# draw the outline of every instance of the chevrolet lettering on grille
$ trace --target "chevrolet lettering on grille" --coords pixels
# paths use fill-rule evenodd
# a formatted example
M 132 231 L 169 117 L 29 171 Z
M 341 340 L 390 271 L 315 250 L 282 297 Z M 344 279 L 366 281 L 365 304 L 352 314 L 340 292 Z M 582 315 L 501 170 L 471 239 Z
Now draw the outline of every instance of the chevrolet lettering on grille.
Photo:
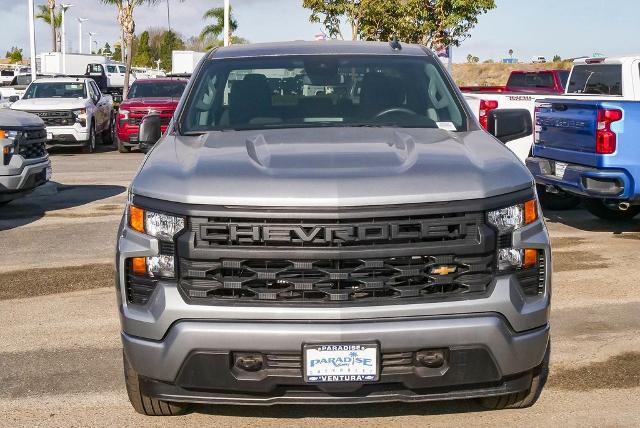
M 212 223 L 200 225 L 200 239 L 205 241 L 234 244 L 263 242 L 304 243 L 324 244 L 328 245 L 352 242 L 393 241 L 397 240 L 424 239 L 434 240 L 441 239 L 463 239 L 466 235 L 466 223 L 444 224 L 432 224 L 428 221 L 411 222 L 352 224 L 314 225 L 267 225 Z

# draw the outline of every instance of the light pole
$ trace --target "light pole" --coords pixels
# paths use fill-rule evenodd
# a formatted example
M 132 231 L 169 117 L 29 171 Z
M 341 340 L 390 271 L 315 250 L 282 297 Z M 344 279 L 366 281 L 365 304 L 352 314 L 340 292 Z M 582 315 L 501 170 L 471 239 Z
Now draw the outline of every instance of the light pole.
M 66 37 L 65 18 L 66 10 L 74 5 L 68 4 L 61 4 L 62 13 L 61 16 L 61 40 L 62 62 L 62 73 L 66 75 Z
M 88 32 L 89 38 L 89 54 L 92 54 L 93 44 L 93 37 L 97 35 L 97 33 L 93 32 Z M 96 43 L 97 45 L 97 42 Z
M 83 46 L 82 39 L 83 35 L 82 30 L 82 23 L 88 21 L 88 19 L 78 17 L 77 20 L 78 21 L 79 41 L 78 53 L 82 54 L 83 52 Z M 91 49 L 91 45 L 89 45 L 89 49 Z
M 160 66 L 161 60 L 159 59 L 155 61 L 157 69 L 158 70 L 160 70 Z
M 28 0 L 29 14 L 29 22 L 30 44 L 30 59 L 31 73 L 32 81 L 36 80 L 36 62 L 35 39 L 35 29 L 34 6 L 34 0 Z
M 230 0 L 225 0 L 224 3 L 224 46 L 229 46 L 230 44 L 230 36 L 229 32 L 230 28 Z

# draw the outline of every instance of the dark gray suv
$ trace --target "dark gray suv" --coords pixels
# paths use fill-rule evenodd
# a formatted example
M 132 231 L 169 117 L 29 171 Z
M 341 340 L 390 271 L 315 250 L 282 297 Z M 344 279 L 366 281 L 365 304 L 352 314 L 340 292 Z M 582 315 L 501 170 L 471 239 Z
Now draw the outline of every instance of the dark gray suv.
M 171 415 L 186 412 L 189 403 L 230 404 L 321 404 L 478 398 L 488 408 L 523 407 L 534 404 L 543 387 L 548 369 L 551 278 L 549 241 L 531 176 L 523 164 L 498 140 L 481 129 L 437 57 L 423 46 L 356 42 L 299 42 L 237 46 L 214 50 L 202 60 L 189 83 L 169 129 L 149 153 L 133 182 L 117 245 L 117 284 L 127 388 L 135 410 L 147 415 Z M 492 129 L 504 142 L 528 128 L 494 117 Z M 141 125 L 140 140 L 159 133 L 159 121 L 148 115 Z

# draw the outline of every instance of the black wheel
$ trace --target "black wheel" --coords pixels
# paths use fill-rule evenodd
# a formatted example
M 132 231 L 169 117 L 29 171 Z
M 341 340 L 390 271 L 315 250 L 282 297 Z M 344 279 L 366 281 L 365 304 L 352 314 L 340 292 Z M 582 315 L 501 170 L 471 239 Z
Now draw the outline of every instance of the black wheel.
M 527 390 L 516 393 L 506 395 L 491 397 L 487 397 L 479 399 L 480 405 L 485 408 L 490 410 L 511 409 L 518 409 L 530 407 L 535 404 L 539 397 L 548 378 L 550 354 L 551 345 L 549 343 L 542 362 L 534 371 L 530 388 Z
M 121 140 L 116 136 L 117 146 L 119 152 L 122 153 L 130 153 L 131 151 L 131 147 L 125 146 Z
M 90 129 L 90 133 L 89 138 L 85 143 L 85 144 L 82 148 L 82 152 L 86 154 L 89 154 L 95 152 L 96 146 L 96 139 L 95 126 L 92 124 Z
M 189 409 L 189 405 L 182 403 L 173 403 L 155 399 L 145 395 L 140 389 L 139 376 L 131 366 L 126 356 L 123 351 L 123 361 L 126 386 L 128 397 L 133 407 L 138 413 L 149 416 L 173 416 L 185 414 Z
M 537 188 L 538 195 L 542 208 L 550 210 L 568 210 L 577 207 L 580 202 L 580 198 L 564 192 L 561 192 L 556 194 L 547 192 L 545 186 L 538 185 Z
M 101 141 L 103 145 L 112 145 L 114 141 L 115 131 L 115 127 L 114 116 L 112 113 L 109 122 L 109 127 L 103 132 L 101 137 Z
M 588 211 L 595 216 L 602 219 L 615 221 L 624 220 L 630 220 L 640 213 L 640 206 L 636 205 L 631 206 L 626 210 L 621 210 L 614 204 L 609 205 L 603 200 L 590 198 L 583 200 Z

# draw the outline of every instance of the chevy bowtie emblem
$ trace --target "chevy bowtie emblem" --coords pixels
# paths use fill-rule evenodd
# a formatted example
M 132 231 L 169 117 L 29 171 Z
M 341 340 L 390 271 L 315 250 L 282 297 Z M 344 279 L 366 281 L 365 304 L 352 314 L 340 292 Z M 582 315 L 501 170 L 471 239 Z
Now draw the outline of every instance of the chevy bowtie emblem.
M 439 266 L 435 268 L 432 268 L 430 273 L 438 275 L 443 276 L 456 272 L 457 268 L 458 267 L 452 266 Z

